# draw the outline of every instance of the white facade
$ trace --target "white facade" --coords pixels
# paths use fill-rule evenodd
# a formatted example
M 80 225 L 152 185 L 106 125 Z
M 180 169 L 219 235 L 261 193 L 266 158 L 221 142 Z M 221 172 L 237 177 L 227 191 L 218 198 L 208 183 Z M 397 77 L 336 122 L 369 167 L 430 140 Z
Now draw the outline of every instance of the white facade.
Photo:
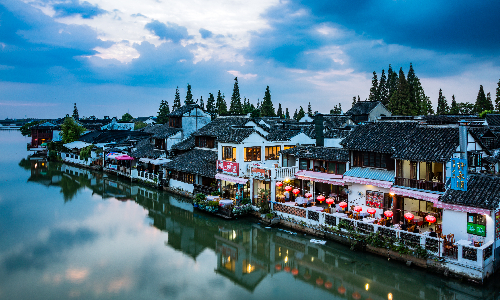
M 207 124 L 211 122 L 211 116 L 199 108 L 194 108 L 182 116 L 182 121 L 183 139 L 185 139 L 193 133 L 201 128 Z

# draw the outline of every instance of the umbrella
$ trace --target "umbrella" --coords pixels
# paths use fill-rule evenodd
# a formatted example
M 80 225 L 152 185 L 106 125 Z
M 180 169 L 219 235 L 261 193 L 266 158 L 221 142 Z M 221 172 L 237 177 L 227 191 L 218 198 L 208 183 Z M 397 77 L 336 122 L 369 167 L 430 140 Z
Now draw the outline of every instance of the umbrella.
M 129 156 L 125 154 L 125 155 L 115 157 L 116 160 L 134 160 L 134 158 Z

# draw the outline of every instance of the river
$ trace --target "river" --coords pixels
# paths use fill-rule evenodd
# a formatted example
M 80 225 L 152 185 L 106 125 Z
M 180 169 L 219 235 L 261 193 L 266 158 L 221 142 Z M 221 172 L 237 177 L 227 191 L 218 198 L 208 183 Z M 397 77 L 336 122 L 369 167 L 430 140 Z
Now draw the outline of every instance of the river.
M 500 278 L 498 274 L 483 286 L 472 285 L 436 275 L 370 254 L 350 251 L 348 247 L 331 242 L 321 245 L 310 243 L 311 237 L 276 228 L 268 229 L 249 219 L 226 221 L 192 209 L 192 205 L 181 197 L 135 184 L 114 176 L 53 162 L 27 160 L 26 144 L 29 140 L 17 131 L 0 131 L 0 295 L 1 299 L 286 299 L 500 299 Z

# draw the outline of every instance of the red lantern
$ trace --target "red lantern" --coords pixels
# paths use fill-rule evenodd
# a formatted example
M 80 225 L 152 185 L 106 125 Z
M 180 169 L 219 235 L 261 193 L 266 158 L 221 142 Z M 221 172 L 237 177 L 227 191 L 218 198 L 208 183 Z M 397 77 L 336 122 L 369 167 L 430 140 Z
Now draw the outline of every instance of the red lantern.
M 295 195 L 298 195 L 300 192 L 300 190 L 298 189 L 293 189 L 292 193 Z
M 305 197 L 308 198 L 312 197 L 312 194 L 311 193 L 307 193 L 306 192 Z
M 287 186 L 286 185 L 285 190 L 289 192 L 290 191 L 293 189 L 291 186 Z
M 282 267 L 280 266 L 282 265 L 276 264 L 275 267 L 276 270 L 279 271 L 280 271 Z
M 325 288 L 330 289 L 334 286 L 333 285 L 331 282 L 327 281 L 326 283 L 325 281 Z
M 376 213 L 376 209 L 374 208 L 369 208 L 368 207 L 367 212 L 372 215 Z
M 436 222 L 436 218 L 435 217 L 431 215 L 427 215 L 425 218 L 426 221 L 429 222 L 429 225 L 432 223 Z
M 359 213 L 360 212 L 362 211 L 362 207 L 358 206 L 355 206 L 354 209 L 354 211 Z
M 391 211 L 385 211 L 384 214 L 386 217 L 391 218 L 393 217 L 393 212 Z
M 345 202 L 341 202 L 340 201 L 339 206 L 344 209 L 345 208 L 346 208 L 348 204 Z
M 294 274 L 294 276 L 298 275 L 299 272 L 297 268 L 293 268 L 291 272 L 293 276 Z
M 309 280 L 311 277 L 312 276 L 308 273 L 307 273 L 303 275 L 303 277 L 305 280 Z
M 352 298 L 357 300 L 360 299 L 361 299 L 361 297 L 360 293 L 356 292 L 355 291 L 352 295 Z
M 322 195 L 319 195 L 317 198 L 317 199 L 319 202 L 323 202 L 325 199 L 326 198 Z
M 410 213 L 406 213 L 405 215 L 404 213 L 404 218 L 409 221 L 412 221 L 410 220 L 414 219 L 414 215 Z
M 289 266 L 285 266 L 284 271 L 288 273 L 289 271 L 290 273 L 291 268 Z
M 330 205 L 334 203 L 334 199 L 330 198 L 328 198 L 327 200 L 326 198 L 326 202 L 329 206 Z
M 277 183 L 276 181 L 276 186 L 279 187 L 280 187 L 284 184 L 282 182 L 278 181 Z
M 322 278 L 318 278 L 317 280 L 316 278 L 316 284 L 320 286 L 323 285 L 324 281 Z
M 341 294 L 345 294 L 346 291 L 345 286 L 344 288 L 342 284 L 338 289 L 338 292 Z

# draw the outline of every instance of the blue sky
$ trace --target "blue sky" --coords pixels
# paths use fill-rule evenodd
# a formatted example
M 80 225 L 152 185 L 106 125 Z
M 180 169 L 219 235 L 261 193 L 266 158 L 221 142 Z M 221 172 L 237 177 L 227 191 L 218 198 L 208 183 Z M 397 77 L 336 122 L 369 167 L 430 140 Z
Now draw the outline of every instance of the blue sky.
M 370 0 L 287 1 L 265 0 L 246 1 L 222 0 L 215 3 L 196 0 L 173 1 L 159 0 L 130 1 L 126 0 L 28 0 L 22 1 L 0 0 L 0 120 L 9 117 L 60 117 L 71 112 L 76 101 L 81 116 L 120 116 L 126 112 L 136 116 L 156 115 L 161 100 L 173 101 L 176 85 L 184 98 L 187 83 L 191 84 L 194 97 L 206 100 L 209 94 L 221 90 L 229 101 L 235 76 L 238 76 L 241 95 L 254 103 L 263 98 L 265 90 L 269 84 L 275 108 L 280 103 L 292 111 L 311 102 L 313 110 L 326 113 L 340 102 L 344 111 L 349 109 L 352 97 L 359 94 L 362 99 L 368 97 L 373 70 L 379 75 L 390 63 L 397 72 L 401 66 L 406 73 L 411 61 L 427 95 L 435 105 L 440 87 L 450 102 L 453 93 L 459 102 L 474 102 L 481 83 L 493 96 L 500 75 L 500 19 L 496 15 L 500 10 L 500 1 L 430 1 Z

